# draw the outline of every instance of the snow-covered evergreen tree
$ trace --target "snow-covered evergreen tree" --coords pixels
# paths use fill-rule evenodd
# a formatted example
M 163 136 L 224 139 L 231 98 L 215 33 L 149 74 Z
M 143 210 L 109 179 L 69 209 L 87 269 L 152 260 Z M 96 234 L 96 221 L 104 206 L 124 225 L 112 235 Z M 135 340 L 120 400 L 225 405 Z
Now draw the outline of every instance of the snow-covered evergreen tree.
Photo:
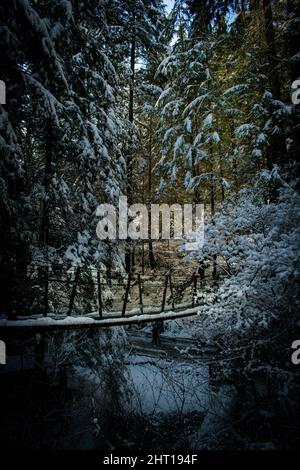
M 100 201 L 115 202 L 124 189 L 126 166 L 120 143 L 126 141 L 124 118 L 120 114 L 117 104 L 119 78 L 113 63 L 114 57 L 109 41 L 108 3 L 90 2 L 88 6 L 81 3 L 74 7 L 70 1 L 41 2 L 35 3 L 26 0 L 14 2 L 4 2 L 2 16 L 8 22 L 2 26 L 4 77 L 7 87 L 7 104 L 2 112 L 4 133 L 2 145 L 6 162 L 1 171 L 8 173 L 18 182 L 18 190 L 3 173 L 2 200 L 8 202 L 4 211 L 8 227 L 15 227 L 22 222 L 23 229 L 18 231 L 14 228 L 14 240 L 10 239 L 4 249 L 10 252 L 8 256 L 10 264 L 18 263 L 23 266 L 22 275 L 26 275 L 25 267 L 32 263 L 33 267 L 65 263 L 75 265 L 94 264 L 105 261 L 109 249 L 108 245 L 97 240 L 95 232 L 96 225 L 95 210 Z

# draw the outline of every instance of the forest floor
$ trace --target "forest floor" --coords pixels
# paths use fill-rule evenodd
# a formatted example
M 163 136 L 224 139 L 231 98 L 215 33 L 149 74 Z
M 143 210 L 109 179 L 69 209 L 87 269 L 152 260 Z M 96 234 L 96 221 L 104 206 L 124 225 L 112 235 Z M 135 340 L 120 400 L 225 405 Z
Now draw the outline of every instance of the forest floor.
M 135 275 L 140 273 L 142 282 L 143 294 L 143 303 L 145 307 L 160 307 L 162 303 L 163 293 L 166 274 L 171 274 L 174 292 L 177 297 L 177 303 L 191 302 L 192 298 L 192 276 L 197 268 L 197 264 L 196 260 L 189 258 L 186 253 L 180 251 L 180 241 L 158 241 L 153 243 L 153 248 L 156 264 L 155 268 L 151 268 L 148 257 L 148 248 L 146 242 L 144 245 L 144 255 L 142 246 L 138 245 L 135 251 L 135 265 L 133 271 Z M 112 310 L 117 311 L 122 310 L 126 283 L 125 277 L 123 282 L 113 280 L 110 287 L 111 292 Z M 132 283 L 128 299 L 127 311 L 139 305 L 139 287 L 136 280 Z M 170 303 L 170 289 L 168 286 L 167 297 L 167 304 Z

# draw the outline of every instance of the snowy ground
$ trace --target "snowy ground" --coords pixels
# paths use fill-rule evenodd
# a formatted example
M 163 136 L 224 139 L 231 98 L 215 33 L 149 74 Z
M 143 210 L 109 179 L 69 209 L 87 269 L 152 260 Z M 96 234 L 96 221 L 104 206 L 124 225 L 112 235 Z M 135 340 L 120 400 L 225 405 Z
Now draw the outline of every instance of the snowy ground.
M 209 402 L 209 394 L 210 396 L 208 366 L 199 364 L 197 367 L 193 364 L 176 362 L 165 359 L 154 359 L 151 357 L 133 355 L 129 357 L 128 366 L 128 378 L 132 393 L 132 398 L 128 406 L 141 414 L 171 413 L 182 414 L 189 413 L 194 411 L 206 413 Z

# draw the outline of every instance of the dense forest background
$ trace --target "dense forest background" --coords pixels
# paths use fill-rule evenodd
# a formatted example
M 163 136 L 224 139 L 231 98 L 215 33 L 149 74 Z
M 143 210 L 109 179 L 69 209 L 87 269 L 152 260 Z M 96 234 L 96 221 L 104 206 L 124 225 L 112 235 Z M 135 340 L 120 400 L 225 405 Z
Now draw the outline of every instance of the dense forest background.
M 219 345 L 223 355 L 220 371 L 223 380 L 236 386 L 239 394 L 238 415 L 248 417 L 236 422 L 235 434 L 222 439 L 234 446 L 246 447 L 249 440 L 265 442 L 271 425 L 277 447 L 295 447 L 299 441 L 299 382 L 290 358 L 292 341 L 299 338 L 299 182 L 300 108 L 291 101 L 292 85 L 300 76 L 300 3 L 296 0 L 185 0 L 175 0 L 169 12 L 162 0 L 2 0 L 0 7 L 0 78 L 6 84 L 6 104 L 0 105 L 0 227 L 0 256 L 1 314 L 12 320 L 19 315 L 46 314 L 56 306 L 50 302 L 50 276 L 72 276 L 79 269 L 88 286 L 92 267 L 109 277 L 111 271 L 127 272 L 138 263 L 135 253 L 140 245 L 109 240 L 99 241 L 96 235 L 96 208 L 101 203 L 117 204 L 120 195 L 127 195 L 129 203 L 203 203 L 206 210 L 204 247 L 190 256 L 200 262 L 211 262 L 214 283 L 198 293 L 202 313 L 201 332 L 208 341 Z M 159 260 L 150 239 L 142 254 L 142 263 L 154 270 L 159 268 Z M 88 308 L 92 292 L 88 288 L 81 292 L 81 308 Z

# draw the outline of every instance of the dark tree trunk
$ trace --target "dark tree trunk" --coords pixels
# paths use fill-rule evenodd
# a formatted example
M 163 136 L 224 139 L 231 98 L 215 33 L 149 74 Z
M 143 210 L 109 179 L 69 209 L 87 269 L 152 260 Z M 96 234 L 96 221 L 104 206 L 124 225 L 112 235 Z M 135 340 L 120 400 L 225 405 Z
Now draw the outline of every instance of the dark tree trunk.
M 214 171 L 213 164 L 211 161 L 211 171 L 212 177 L 210 191 L 210 196 L 211 210 L 211 214 L 214 214 L 215 210 L 215 192 L 214 175 Z M 214 255 L 213 258 L 214 259 L 213 264 L 213 270 L 212 275 L 213 279 L 215 279 L 217 274 L 216 261 L 216 255 Z
M 300 62 L 299 55 L 300 33 L 299 23 L 298 23 L 300 16 L 300 3 L 296 0 L 288 0 L 287 5 L 287 9 L 290 20 L 290 24 L 287 30 L 285 41 L 286 47 L 286 55 L 289 59 L 290 63 L 290 73 L 291 85 L 295 80 L 300 79 Z M 294 112 L 292 117 L 293 121 L 293 126 L 291 134 L 292 140 L 290 151 L 291 157 L 295 160 L 297 160 L 300 152 L 300 112 L 298 113 Z M 299 110 L 300 110 L 300 105 L 297 105 Z
M 44 194 L 42 206 L 42 214 L 40 234 L 40 240 L 44 249 L 45 263 L 43 270 L 44 292 L 44 316 L 47 316 L 49 300 L 48 301 L 49 283 L 48 251 L 49 239 L 49 222 L 50 200 L 50 186 L 52 174 L 52 165 L 54 146 L 53 125 L 50 119 L 48 117 L 45 128 L 45 139 L 46 143 L 45 150 L 45 158 L 44 181 Z
M 135 71 L 136 42 L 133 34 L 133 36 L 131 43 L 130 59 L 131 77 L 129 95 L 129 120 L 133 125 L 134 117 L 134 93 Z M 131 205 L 133 201 L 132 202 L 133 182 L 133 172 L 132 161 L 133 159 L 132 154 L 132 150 L 130 149 L 127 155 L 127 192 L 128 204 Z M 129 273 L 134 262 L 134 256 L 132 248 L 132 243 L 129 242 L 126 247 L 125 254 L 125 267 L 127 272 Z
M 69 306 L 67 314 L 69 317 L 72 313 L 73 308 L 78 285 L 80 272 L 80 267 L 77 267 L 75 274 L 75 277 L 74 282 L 72 288 L 70 299 Z
M 281 101 L 281 90 L 279 72 L 279 68 L 280 62 L 277 55 L 275 40 L 275 35 L 273 21 L 273 16 L 271 0 L 263 0 L 263 7 L 265 31 L 265 37 L 267 45 L 267 51 L 269 66 L 269 73 L 270 87 L 273 99 Z M 269 165 L 276 163 L 282 163 L 287 152 L 285 132 L 283 124 L 279 122 L 277 124 L 280 130 L 280 134 L 275 134 L 271 135 L 271 142 L 269 158 Z
M 156 267 L 156 263 L 154 255 L 153 245 L 151 237 L 151 213 L 152 191 L 152 121 L 150 118 L 149 137 L 149 153 L 148 176 L 148 192 L 149 196 L 148 219 L 148 234 L 149 242 L 148 240 L 149 256 L 149 263 L 152 270 Z
M 286 38 L 286 44 L 288 52 L 288 56 L 290 60 L 290 72 L 291 82 L 295 81 L 296 79 L 300 79 L 300 60 L 297 54 L 299 54 L 300 34 L 299 22 L 300 14 L 300 4 L 298 0 L 287 0 L 287 11 L 289 16 L 292 17 L 292 23 L 288 30 Z

